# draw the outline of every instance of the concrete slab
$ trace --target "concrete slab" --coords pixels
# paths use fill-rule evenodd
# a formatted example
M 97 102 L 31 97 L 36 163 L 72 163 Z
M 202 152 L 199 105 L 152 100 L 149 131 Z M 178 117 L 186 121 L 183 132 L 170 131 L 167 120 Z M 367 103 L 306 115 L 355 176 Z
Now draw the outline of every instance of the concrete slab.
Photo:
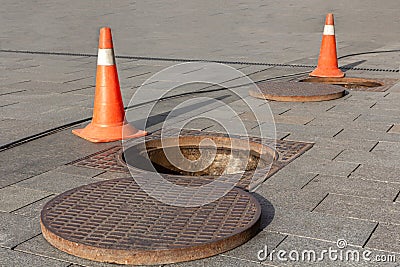
M 86 184 L 93 183 L 99 181 L 99 179 L 93 178 L 88 178 L 87 176 L 83 176 L 70 174 L 62 173 L 55 171 L 49 171 L 47 172 L 20 182 L 16 184 L 16 186 L 29 189 L 34 189 L 38 190 L 39 189 L 54 193 L 61 193 L 67 190 L 75 188 Z
M 57 249 L 51 245 L 45 240 L 41 234 L 17 246 L 15 250 L 20 252 L 25 253 L 36 255 L 41 258 L 48 258 L 57 259 L 66 262 L 69 264 L 75 264 L 85 266 L 101 267 L 112 266 L 119 266 L 121 265 L 113 264 L 101 263 L 87 260 L 76 257 L 68 254 Z
M 392 184 L 384 182 L 365 180 L 356 178 L 339 176 L 325 175 L 320 175 L 313 179 L 305 188 L 309 189 L 313 189 L 323 191 L 327 193 L 331 193 L 349 195 L 372 198 L 386 200 L 393 200 L 399 191 L 399 184 Z
M 376 229 L 373 233 L 370 239 L 366 245 L 367 248 L 371 248 L 380 250 L 393 252 L 400 253 L 400 245 L 398 241 L 400 238 L 400 225 L 380 223 Z
M 244 259 L 249 261 L 254 262 L 260 261 L 257 256 L 258 251 L 263 248 L 260 248 L 260 244 L 264 244 L 268 246 L 268 247 L 272 249 L 277 247 L 287 236 L 282 234 L 272 232 L 262 231 L 252 239 L 243 245 L 239 247 L 228 252 L 222 254 L 222 256 L 228 256 L 236 258 Z
M 40 256 L 7 249 L 0 248 L 0 265 L 3 266 L 16 266 L 14 267 L 21 266 L 19 267 L 26 266 L 47 266 L 62 267 L 66 267 L 70 265 L 70 263 L 60 261 L 53 259 L 40 257 Z
M 363 164 L 358 168 L 352 173 L 351 173 L 350 177 L 358 178 L 368 180 L 386 182 L 395 183 L 399 184 L 400 183 L 398 175 L 398 173 L 400 170 L 399 168 L 393 168 L 383 167 L 379 165 L 375 164 Z
M 330 194 L 315 208 L 314 212 L 319 212 L 345 217 L 358 218 L 378 222 L 398 224 L 400 220 L 400 205 L 392 200 L 384 200 L 344 195 Z M 368 209 L 364 208 L 368 206 Z
M 39 223 L 35 217 L 35 219 L 29 218 L 14 214 L 4 212 L 0 212 L 0 247 L 9 248 L 13 248 L 18 245 L 40 234 L 40 227 Z
M 368 239 L 376 225 L 376 223 L 354 219 L 340 217 L 324 214 L 316 213 L 305 211 L 280 208 L 276 206 L 275 209 L 276 213 L 273 221 L 263 230 L 270 231 L 274 231 L 283 234 L 295 235 L 327 241 L 336 242 L 338 238 L 345 238 L 349 244 L 357 246 L 362 246 Z
M 375 250 L 371 250 L 370 254 L 364 258 L 363 254 L 367 249 L 349 245 L 342 249 L 339 249 L 336 242 L 330 242 L 289 235 L 275 250 L 271 257 L 266 260 L 266 263 L 289 266 L 293 265 L 300 266 L 371 266 L 372 263 L 375 266 L 396 266 L 397 262 L 377 262 L 377 256 L 391 255 L 390 254 Z M 285 251 L 287 255 L 278 257 L 279 250 Z M 332 252 L 330 256 L 327 252 L 323 254 L 323 250 L 329 251 L 330 248 Z M 340 253 L 344 253 L 341 261 L 340 259 Z M 289 255 L 290 251 L 295 251 L 289 256 Z M 308 254 L 311 252 L 315 252 L 315 254 Z M 282 261 L 281 259 L 286 259 L 286 261 Z
M 9 186 L 4 188 L 0 189 L 0 211 L 6 212 L 10 212 L 21 208 L 31 203 L 42 199 L 47 197 L 53 193 L 43 191 L 30 189 L 17 186 Z
M 36 221 L 40 221 L 40 214 L 45 204 L 52 199 L 56 195 L 51 195 L 47 197 L 31 203 L 12 212 L 12 214 L 16 214 L 25 217 L 29 218 L 36 219 Z

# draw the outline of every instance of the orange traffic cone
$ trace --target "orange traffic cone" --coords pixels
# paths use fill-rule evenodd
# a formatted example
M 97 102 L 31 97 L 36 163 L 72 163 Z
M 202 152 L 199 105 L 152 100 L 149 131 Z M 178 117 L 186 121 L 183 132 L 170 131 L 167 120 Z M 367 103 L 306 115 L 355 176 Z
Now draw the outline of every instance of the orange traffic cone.
M 336 48 L 336 44 L 334 26 L 334 18 L 332 13 L 329 13 L 326 17 L 326 21 L 325 23 L 323 35 L 318 62 L 317 68 L 309 74 L 310 76 L 323 77 L 344 77 L 345 74 L 338 68 L 338 64 Z
M 100 30 L 99 46 L 97 62 L 96 85 L 93 116 L 90 124 L 83 129 L 76 129 L 71 131 L 76 135 L 92 142 L 109 142 L 119 140 L 144 136 L 147 132 L 136 129 L 126 121 L 124 109 L 115 61 L 113 47 L 112 37 L 110 28 L 105 27 Z

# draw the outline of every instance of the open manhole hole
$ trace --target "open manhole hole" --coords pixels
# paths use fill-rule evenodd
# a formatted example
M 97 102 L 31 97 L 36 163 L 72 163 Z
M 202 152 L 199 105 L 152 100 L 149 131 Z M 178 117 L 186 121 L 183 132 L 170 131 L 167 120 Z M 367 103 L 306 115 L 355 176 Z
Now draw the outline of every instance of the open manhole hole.
M 248 186 L 251 181 L 259 182 L 268 173 L 273 162 L 277 160 L 278 154 L 274 149 L 262 144 L 241 139 L 217 136 L 206 135 L 202 136 L 184 136 L 168 138 L 148 140 L 125 149 L 124 152 L 119 154 L 119 161 L 131 168 L 141 170 L 173 175 L 188 176 L 192 177 L 195 176 L 208 177 L 209 182 L 222 176 L 226 176 L 238 174 L 242 174 L 242 178 L 238 185 L 243 188 Z M 263 177 L 258 177 L 261 173 Z
M 351 78 L 349 77 L 337 78 L 315 77 L 311 77 L 300 80 L 300 82 L 318 83 L 327 84 L 338 85 L 344 87 L 348 89 L 358 89 L 369 88 L 380 87 L 384 85 L 384 83 L 380 81 L 371 79 L 359 78 Z
M 121 146 L 112 147 L 84 157 L 68 163 L 80 167 L 99 169 L 110 174 L 110 177 L 116 177 L 112 173 L 117 172 L 127 176 L 134 173 L 153 172 L 172 174 L 166 176 L 168 180 L 176 184 L 187 183 L 191 185 L 198 186 L 211 182 L 217 178 L 221 181 L 220 174 L 226 172 L 228 177 L 239 169 L 233 167 L 227 168 L 222 166 L 226 164 L 232 149 L 239 160 L 241 155 L 246 156 L 246 160 L 237 165 L 244 170 L 242 177 L 236 186 L 249 191 L 254 189 L 261 183 L 312 147 L 312 143 L 287 140 L 279 140 L 265 139 L 257 137 L 249 137 L 249 152 L 243 154 L 239 153 L 243 148 L 238 145 L 232 147 L 230 138 L 239 139 L 245 138 L 243 142 L 248 142 L 246 137 L 240 136 L 231 136 L 221 133 L 182 129 L 180 135 L 180 150 L 182 154 L 186 154 L 195 159 L 199 156 L 199 143 L 206 138 L 212 139 L 219 148 L 213 162 L 209 164 L 209 168 L 202 171 L 192 172 L 180 169 L 170 165 L 166 159 L 165 154 L 161 148 L 161 130 L 152 133 L 145 137 L 130 140 L 132 145 L 127 149 L 125 147 L 126 160 Z M 169 135 L 167 130 L 163 130 L 164 134 L 175 139 L 174 135 Z M 256 165 L 256 161 L 258 165 L 256 173 L 252 170 Z M 168 144 L 176 145 L 176 139 Z M 271 168 L 267 168 L 272 159 L 273 160 Z M 275 144 L 275 151 L 270 146 L 270 144 Z M 128 171 L 126 159 L 130 166 Z M 130 157 L 138 157 L 130 161 Z M 152 158 L 154 162 L 149 159 Z
M 261 211 L 260 205 L 252 195 L 238 188 L 234 188 L 224 196 L 215 201 L 208 204 L 196 207 L 176 207 L 161 202 L 150 196 L 138 186 L 132 178 L 123 178 L 94 183 L 70 190 L 57 196 L 46 204 L 41 213 L 41 227 L 44 238 L 55 247 L 70 254 L 95 261 L 125 264 L 146 265 L 163 264 L 187 261 L 209 257 L 232 249 L 248 241 L 259 231 Z M 179 197 L 182 192 L 177 190 L 165 192 L 172 197 Z M 138 175 L 146 176 L 146 172 Z

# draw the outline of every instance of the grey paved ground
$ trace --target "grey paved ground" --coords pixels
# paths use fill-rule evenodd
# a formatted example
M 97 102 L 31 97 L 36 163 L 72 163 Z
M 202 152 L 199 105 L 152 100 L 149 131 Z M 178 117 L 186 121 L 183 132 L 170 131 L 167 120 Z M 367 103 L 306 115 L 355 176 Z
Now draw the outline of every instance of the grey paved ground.
M 325 14 L 331 11 L 335 13 L 340 65 L 371 70 L 348 70 L 346 76 L 399 79 L 399 73 L 371 69 L 398 70 L 400 59 L 400 30 L 399 3 L 395 0 L 375 1 L 367 0 L 325 2 L 316 0 L 298 1 L 137 1 L 34 1 L 25 2 L 1 0 L 0 35 L 0 146 L 70 123 L 92 117 L 96 57 L 14 53 L 7 50 L 83 53 L 97 54 L 98 27 L 105 25 L 112 26 L 117 55 L 218 60 L 315 65 Z M 400 82 L 385 92 L 352 92 L 344 98 L 328 102 L 310 103 L 268 103 L 275 117 L 277 137 L 291 140 L 315 142 L 314 147 L 266 181 L 256 192 L 263 206 L 263 230 L 253 239 L 239 248 L 212 258 L 175 265 L 183 266 L 309 266 L 309 262 L 283 262 L 276 257 L 260 262 L 256 254 L 267 245 L 270 250 L 321 250 L 335 247 L 337 239 L 346 239 L 349 249 L 373 251 L 373 255 L 396 255 L 398 263 L 344 262 L 326 260 L 315 264 L 321 266 L 398 266 L 400 262 L 400 181 L 399 177 L 400 143 Z M 51 247 L 40 234 L 39 215 L 42 206 L 55 195 L 83 184 L 117 177 L 121 175 L 65 165 L 66 163 L 116 144 L 92 144 L 73 136 L 69 128 L 0 152 L 0 266 L 109 266 L 70 256 Z M 132 95 L 143 82 L 154 74 L 176 62 L 132 59 L 117 59 L 124 102 L 128 103 Z M 302 72 L 309 72 L 313 68 L 277 67 L 247 64 L 230 64 L 256 81 L 290 75 L 286 79 L 298 78 Z M 168 112 L 179 103 L 193 96 L 159 102 L 146 130 L 159 129 Z M 243 108 L 236 97 L 224 91 L 216 91 L 206 96 L 221 99 L 241 112 L 240 117 L 250 128 L 258 126 L 251 114 Z M 145 109 L 144 105 L 128 110 L 137 118 L 135 126 L 144 127 Z M 218 127 L 208 121 L 198 121 L 187 127 L 218 132 Z M 204 90 L 205 85 L 193 85 L 177 89 L 176 93 Z M 162 90 L 165 84 L 159 81 L 149 86 L 149 96 Z M 247 88 L 237 88 L 238 93 L 247 95 Z M 263 101 L 252 99 L 262 109 Z M 233 119 L 221 115 L 226 123 Z

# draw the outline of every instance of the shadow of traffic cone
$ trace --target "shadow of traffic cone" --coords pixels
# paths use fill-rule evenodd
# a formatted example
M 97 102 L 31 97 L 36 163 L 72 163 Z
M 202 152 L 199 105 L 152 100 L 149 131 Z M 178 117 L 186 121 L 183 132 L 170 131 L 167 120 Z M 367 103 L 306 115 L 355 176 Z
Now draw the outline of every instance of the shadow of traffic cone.
M 332 13 L 329 13 L 326 17 L 326 21 L 325 23 L 322 41 L 320 51 L 317 68 L 309 74 L 310 76 L 321 77 L 344 77 L 345 75 L 338 67 L 337 53 L 336 48 L 336 43 L 334 27 L 334 18 Z
M 98 56 L 97 61 L 96 86 L 93 115 L 91 123 L 82 129 L 76 129 L 71 131 L 76 135 L 89 141 L 94 142 L 108 142 L 125 139 L 140 137 L 146 135 L 146 132 L 137 129 L 132 126 L 126 121 L 123 103 L 120 88 L 114 55 L 112 37 L 110 28 L 104 27 L 100 31 Z

